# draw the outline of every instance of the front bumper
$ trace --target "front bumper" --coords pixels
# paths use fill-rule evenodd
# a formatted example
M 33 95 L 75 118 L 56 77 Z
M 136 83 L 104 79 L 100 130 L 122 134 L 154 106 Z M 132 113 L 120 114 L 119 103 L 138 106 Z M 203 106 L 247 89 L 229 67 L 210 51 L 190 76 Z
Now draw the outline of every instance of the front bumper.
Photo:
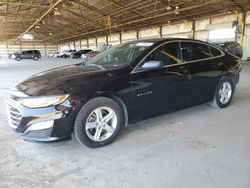
M 9 95 L 7 101 L 7 105 L 9 124 L 16 132 L 21 134 L 24 140 L 35 141 L 46 141 L 44 142 L 59 140 L 65 140 L 71 138 L 71 132 L 72 122 L 70 117 L 71 111 L 72 113 L 72 108 L 67 100 L 61 104 L 54 106 L 47 107 L 41 108 L 29 108 L 24 106 L 18 101 L 19 97 L 17 96 Z

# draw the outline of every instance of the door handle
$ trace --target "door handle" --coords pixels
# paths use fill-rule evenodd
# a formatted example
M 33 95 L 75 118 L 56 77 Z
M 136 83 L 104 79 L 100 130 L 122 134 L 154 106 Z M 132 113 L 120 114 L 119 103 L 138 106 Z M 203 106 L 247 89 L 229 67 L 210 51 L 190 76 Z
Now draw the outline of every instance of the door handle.
M 179 67 L 179 72 L 182 74 L 188 74 L 189 73 L 189 69 L 183 66 Z

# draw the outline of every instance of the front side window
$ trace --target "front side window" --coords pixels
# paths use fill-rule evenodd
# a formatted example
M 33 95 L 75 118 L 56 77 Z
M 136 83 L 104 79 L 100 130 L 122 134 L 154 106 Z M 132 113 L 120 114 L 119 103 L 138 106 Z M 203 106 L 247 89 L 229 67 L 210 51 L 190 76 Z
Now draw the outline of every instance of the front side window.
M 181 63 L 181 56 L 179 42 L 170 42 L 172 43 L 168 43 L 164 45 L 163 45 L 150 54 L 146 59 L 146 61 L 159 61 L 163 62 L 165 66 L 168 65 L 172 65 Z
M 182 55 L 183 59 L 184 62 L 198 60 L 206 59 L 211 57 L 211 54 L 208 46 L 205 44 L 193 42 L 181 42 Z
M 118 45 L 110 48 L 105 51 L 104 51 L 86 62 L 85 63 L 86 66 L 96 65 L 105 69 L 121 66 L 129 64 L 138 57 L 147 49 L 155 43 L 151 42 L 147 42 L 140 41 L 136 42 L 132 42 Z

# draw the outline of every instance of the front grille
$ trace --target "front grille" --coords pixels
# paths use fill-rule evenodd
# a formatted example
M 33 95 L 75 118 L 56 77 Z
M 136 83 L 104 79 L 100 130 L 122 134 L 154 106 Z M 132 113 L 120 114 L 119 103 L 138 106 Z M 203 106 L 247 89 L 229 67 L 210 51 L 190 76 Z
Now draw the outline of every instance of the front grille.
M 9 122 L 10 126 L 14 128 L 15 129 L 17 128 L 21 121 L 22 117 L 22 115 L 19 110 L 15 108 L 9 104 L 8 103 L 8 108 Z
M 9 124 L 12 128 L 17 129 L 22 119 L 22 113 L 18 110 L 17 106 L 19 106 L 19 104 L 18 100 L 21 98 L 29 97 L 27 95 L 15 89 L 13 89 L 8 92 L 8 97 L 6 103 L 7 101 L 7 108 L 9 120 Z
M 32 139 L 30 138 L 39 139 L 45 139 L 50 137 L 51 136 L 52 128 L 47 128 L 49 129 L 38 130 L 34 130 L 25 132 L 24 135 L 26 138 L 26 139 L 28 138 Z
M 37 130 L 28 131 L 23 134 L 23 138 L 26 140 L 30 140 L 43 141 L 48 141 L 54 138 L 50 137 L 52 132 L 52 128 L 47 128 L 49 129 Z

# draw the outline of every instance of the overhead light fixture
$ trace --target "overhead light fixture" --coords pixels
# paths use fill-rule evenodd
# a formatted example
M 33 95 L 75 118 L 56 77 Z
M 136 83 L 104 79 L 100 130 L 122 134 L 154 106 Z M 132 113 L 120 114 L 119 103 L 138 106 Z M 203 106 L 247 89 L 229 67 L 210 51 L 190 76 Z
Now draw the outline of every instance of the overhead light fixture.
M 230 9 L 226 11 L 228 12 L 226 13 L 231 14 L 232 12 L 232 10 Z
M 51 36 L 54 34 L 51 32 L 48 34 Z
M 58 10 L 58 8 L 55 8 L 55 10 L 53 14 L 56 16 L 61 14 Z
M 166 9 L 169 11 L 172 9 L 170 5 L 170 0 L 168 0 L 167 7 Z
M 33 36 L 31 34 L 27 33 L 25 33 L 22 37 L 22 39 L 27 40 L 32 40 L 33 38 Z
M 175 14 L 179 14 L 180 13 L 179 10 L 179 6 L 176 6 L 175 9 Z

